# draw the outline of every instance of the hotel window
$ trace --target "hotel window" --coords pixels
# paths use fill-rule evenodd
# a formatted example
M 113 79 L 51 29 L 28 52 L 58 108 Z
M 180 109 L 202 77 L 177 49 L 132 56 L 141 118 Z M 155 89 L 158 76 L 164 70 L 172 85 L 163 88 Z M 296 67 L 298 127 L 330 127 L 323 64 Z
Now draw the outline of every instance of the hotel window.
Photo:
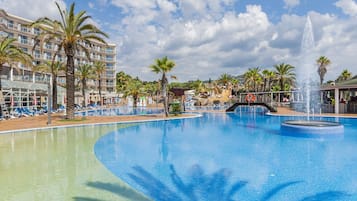
M 28 53 L 28 48 L 21 48 L 23 52 Z
M 21 25 L 21 31 L 24 32 L 28 32 L 28 27 L 25 25 Z
M 46 43 L 45 46 L 46 49 L 52 49 L 52 43 Z
M 14 28 L 14 22 L 10 20 L 9 20 L 7 24 L 8 28 Z
M 38 28 L 34 28 L 34 34 L 39 35 L 40 33 L 40 29 Z
M 114 64 L 112 63 L 106 63 L 106 68 L 110 70 L 114 70 Z
M 14 38 L 14 33 L 8 33 L 8 37 L 10 38 Z
M 107 54 L 106 59 L 106 61 L 113 61 L 113 56 L 108 56 Z
M 61 62 L 63 61 L 63 59 L 61 55 L 57 55 L 57 60 Z
M 20 35 L 20 43 L 25 44 L 29 43 L 28 42 L 28 38 L 29 37 Z
M 35 58 L 40 58 L 40 51 L 39 50 L 35 50 L 34 54 L 35 52 Z
M 7 37 L 8 35 L 8 33 L 3 31 L 0 31 L 0 36 L 3 37 Z
M 38 60 L 34 60 L 36 61 L 33 61 L 33 65 L 40 65 L 42 63 Z
M 49 52 L 45 52 L 44 55 L 45 58 L 43 59 L 51 60 L 52 58 L 51 57 L 51 53 Z
M 113 48 L 111 48 L 107 47 L 106 49 L 106 53 L 113 53 L 113 51 L 114 53 Z

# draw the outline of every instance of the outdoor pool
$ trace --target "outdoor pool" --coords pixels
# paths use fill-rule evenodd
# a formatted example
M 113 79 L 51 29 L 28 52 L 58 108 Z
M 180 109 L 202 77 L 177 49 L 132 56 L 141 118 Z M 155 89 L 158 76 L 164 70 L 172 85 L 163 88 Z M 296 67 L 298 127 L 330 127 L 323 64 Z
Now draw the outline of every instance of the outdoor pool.
M 241 115 L 236 113 L 228 114 L 205 114 L 202 118 L 155 122 L 143 124 L 111 132 L 99 139 L 94 147 L 97 158 L 114 174 L 136 189 L 154 200 L 160 201 L 169 200 L 181 201 L 201 200 L 228 201 L 233 200 L 260 201 L 274 200 L 278 201 L 293 200 L 306 201 L 319 200 L 357 200 L 357 119 L 323 118 L 315 118 L 321 120 L 337 121 L 345 125 L 344 134 L 341 138 L 326 139 L 320 138 L 300 138 L 280 135 L 280 123 L 285 120 L 299 119 L 299 117 L 282 117 L 261 115 L 256 113 L 245 113 Z
M 340 138 L 327 139 L 319 138 L 302 138 L 280 135 L 280 123 L 286 120 L 297 120 L 301 117 L 287 117 L 271 116 L 255 113 L 204 113 L 202 117 L 176 120 L 156 121 L 131 124 L 110 124 L 36 130 L 23 132 L 0 134 L 0 192 L 1 200 L 17 201 L 58 200 L 92 201 L 97 200 L 123 200 L 142 201 L 146 200 L 203 201 L 229 201 L 233 200 L 254 201 L 306 201 L 321 200 L 325 201 L 340 200 L 352 201 L 357 199 L 357 119 L 347 118 L 315 118 L 319 120 L 337 121 L 344 125 L 344 135 Z
M 130 107 L 118 107 L 116 108 L 100 108 L 88 109 L 83 111 L 79 111 L 75 113 L 75 115 L 80 116 L 110 116 L 129 115 L 141 115 L 158 114 L 163 112 L 163 109 L 159 108 L 155 108 L 137 107 L 138 108 Z

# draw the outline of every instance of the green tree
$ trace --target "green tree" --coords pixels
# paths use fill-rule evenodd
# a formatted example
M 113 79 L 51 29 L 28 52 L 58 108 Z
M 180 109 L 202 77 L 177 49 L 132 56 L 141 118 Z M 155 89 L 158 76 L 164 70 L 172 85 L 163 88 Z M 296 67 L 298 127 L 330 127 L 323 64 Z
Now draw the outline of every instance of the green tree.
M 228 86 L 231 82 L 233 79 L 234 78 L 230 75 L 226 73 L 223 74 L 219 77 L 217 81 L 218 83 L 223 85 L 224 86 L 228 87 Z
M 133 98 L 133 106 L 136 107 L 137 107 L 138 98 L 142 95 L 146 94 L 145 93 L 144 86 L 143 88 L 143 83 L 138 79 L 133 79 L 129 81 L 128 81 L 125 86 L 124 93 L 124 97 L 127 97 L 132 96 Z
M 262 80 L 260 72 L 261 69 L 258 67 L 254 67 L 256 68 L 249 68 L 247 72 L 244 75 L 244 82 L 245 86 L 248 91 L 257 91 L 258 89 L 258 87 Z
M 106 67 L 105 63 L 99 61 L 95 61 L 97 62 L 94 62 L 93 67 L 93 71 L 97 81 L 98 81 L 98 87 L 100 102 L 101 107 L 103 104 L 102 94 L 101 92 L 102 86 L 101 82 L 102 84 L 102 74 L 105 73 L 106 69 Z
M 347 80 L 352 78 L 352 73 L 346 69 L 344 69 L 341 73 L 336 80 L 336 82 L 346 81 Z
M 175 66 L 175 63 L 167 58 L 167 56 L 166 56 L 161 59 L 156 59 L 155 64 L 151 65 L 150 68 L 153 72 L 162 74 L 160 82 L 161 82 L 162 95 L 164 99 L 164 107 L 165 115 L 167 118 L 169 114 L 168 101 L 168 92 L 167 88 L 168 82 L 166 74 L 172 70 Z
M 8 64 L 11 67 L 16 67 L 16 63 L 20 62 L 26 65 L 32 66 L 32 59 L 31 55 L 28 54 L 23 51 L 19 48 L 14 45 L 15 40 L 17 39 L 5 37 L 1 40 L 0 45 L 0 76 L 1 74 L 4 66 L 4 64 Z M 2 91 L 1 76 L 0 77 L 0 94 L 2 98 L 3 96 Z M 0 116 L 2 116 L 2 112 L 1 103 L 0 105 Z M 5 100 L 0 100 L 0 102 L 3 102 Z
M 57 2 L 56 4 L 61 17 L 61 21 L 54 20 L 44 17 L 38 19 L 31 25 L 40 28 L 42 31 L 39 36 L 41 43 L 51 39 L 55 39 L 59 41 L 58 48 L 58 52 L 63 49 L 67 57 L 66 72 L 66 96 L 67 100 L 66 109 L 67 119 L 74 119 L 74 109 L 75 79 L 75 73 L 74 58 L 77 50 L 83 50 L 90 61 L 89 51 L 84 44 L 90 44 L 94 41 L 98 41 L 107 44 L 102 37 L 109 37 L 94 25 L 86 22 L 92 17 L 87 15 L 86 16 L 86 11 L 81 11 L 76 14 L 74 11 L 75 3 L 72 3 L 68 11 L 61 9 Z
M 82 64 L 84 65 L 79 65 L 77 69 L 76 75 L 78 79 L 81 84 L 82 93 L 83 99 L 82 106 L 85 107 L 86 105 L 86 100 L 85 91 L 87 88 L 87 81 L 94 78 L 93 67 L 92 65 L 86 64 Z
M 294 82 L 295 80 L 295 75 L 294 71 L 295 67 L 289 64 L 281 63 L 281 64 L 274 65 L 276 78 L 279 84 L 280 90 L 280 91 L 284 91 L 286 89 L 285 85 L 289 85 L 288 86 L 289 89 Z M 281 97 L 281 102 L 284 94 L 282 92 Z
M 50 73 L 52 77 L 52 106 L 54 110 L 56 110 L 58 109 L 57 100 L 57 79 L 60 72 L 65 71 L 65 64 L 62 62 L 58 61 L 54 62 L 52 61 L 48 61 L 43 64 L 40 64 L 37 68 L 38 71 L 43 72 Z
M 275 73 L 272 71 L 266 69 L 262 71 L 263 81 L 264 79 L 263 91 L 271 91 L 271 84 L 275 76 Z
M 142 83 L 145 85 L 143 86 L 145 93 L 146 93 L 150 96 L 152 97 L 157 94 L 157 93 L 159 90 L 158 84 L 157 81 L 152 81 L 154 82 L 146 82 Z
M 195 80 L 197 81 L 191 82 L 191 84 L 190 88 L 195 90 L 196 92 L 196 93 L 200 94 L 198 93 L 203 93 L 207 91 L 207 88 L 205 84 L 200 80 Z
M 116 74 L 116 88 L 118 92 L 122 92 L 124 91 L 127 84 L 129 80 L 130 80 L 134 79 L 129 75 L 122 71 L 121 71 Z
M 317 72 L 318 72 L 320 79 L 320 84 L 321 86 L 324 80 L 324 77 L 327 72 L 327 66 L 331 64 L 331 62 L 327 57 L 323 56 L 322 56 L 318 58 L 316 62 L 317 62 L 318 68 Z

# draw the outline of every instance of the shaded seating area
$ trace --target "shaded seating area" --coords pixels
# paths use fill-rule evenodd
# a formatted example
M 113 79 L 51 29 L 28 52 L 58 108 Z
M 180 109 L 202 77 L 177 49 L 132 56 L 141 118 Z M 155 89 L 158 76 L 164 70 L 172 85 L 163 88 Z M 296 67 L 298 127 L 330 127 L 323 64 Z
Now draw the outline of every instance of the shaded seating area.
M 357 114 L 357 75 L 351 79 L 344 81 L 336 83 L 322 85 L 321 90 L 323 99 L 322 108 L 322 112 L 327 113 L 331 113 L 342 114 L 346 113 Z

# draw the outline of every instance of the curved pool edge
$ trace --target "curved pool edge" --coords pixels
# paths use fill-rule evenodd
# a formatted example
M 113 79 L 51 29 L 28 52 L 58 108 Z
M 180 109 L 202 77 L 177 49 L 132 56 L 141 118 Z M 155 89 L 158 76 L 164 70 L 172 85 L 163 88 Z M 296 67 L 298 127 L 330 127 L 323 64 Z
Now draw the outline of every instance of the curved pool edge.
M 356 119 L 357 117 L 357 113 L 356 116 L 348 116 L 339 114 L 339 115 L 320 114 L 316 114 L 314 115 L 310 115 L 310 117 L 321 117 L 338 118 L 349 118 Z M 266 115 L 273 116 L 292 117 L 307 117 L 307 114 L 283 114 L 273 113 L 267 112 L 269 113 L 266 113 Z
M 19 129 L 14 130 L 0 131 L 0 135 L 3 134 L 17 133 L 38 130 L 54 129 L 63 128 L 79 127 L 88 126 L 98 126 L 105 125 L 120 124 L 139 123 L 149 122 L 160 121 L 164 121 L 180 119 L 186 119 L 197 118 L 202 117 L 202 114 L 192 113 L 186 113 L 184 114 L 189 114 L 193 116 L 178 117 L 160 118 L 153 119 L 139 120 L 120 121 L 120 122 L 113 121 L 109 122 L 98 123 L 94 123 L 74 124 L 70 125 L 52 126 L 39 127 L 35 128 Z
M 142 191 L 134 187 L 122 178 L 118 176 L 111 170 L 99 159 L 97 153 L 96 155 L 95 147 L 99 140 L 108 135 L 112 134 L 117 131 L 113 131 L 106 133 L 101 136 L 98 138 L 96 140 L 93 145 L 92 154 L 95 158 L 98 163 L 108 172 L 123 183 L 132 189 L 136 192 L 140 194 L 149 200 L 153 200 L 149 196 Z M 200 113 L 184 113 L 186 114 L 190 114 L 193 116 L 176 117 L 164 118 L 147 120 L 135 121 L 126 121 L 126 123 L 147 123 L 151 122 L 168 121 L 184 119 L 191 119 L 198 118 L 204 116 Z M 121 122 L 119 123 L 123 123 L 125 122 Z

